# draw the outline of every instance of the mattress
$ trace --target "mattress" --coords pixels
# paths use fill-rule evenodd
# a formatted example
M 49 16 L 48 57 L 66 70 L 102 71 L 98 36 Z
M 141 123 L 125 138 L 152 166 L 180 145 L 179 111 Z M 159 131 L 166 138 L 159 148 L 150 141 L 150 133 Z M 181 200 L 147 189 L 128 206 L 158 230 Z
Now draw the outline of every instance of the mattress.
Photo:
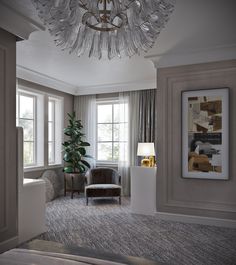
M 0 265 L 122 265 L 125 263 L 119 263 L 106 260 L 99 259 L 81 256 L 66 254 L 38 251 L 34 250 L 20 249 L 13 249 L 0 255 Z

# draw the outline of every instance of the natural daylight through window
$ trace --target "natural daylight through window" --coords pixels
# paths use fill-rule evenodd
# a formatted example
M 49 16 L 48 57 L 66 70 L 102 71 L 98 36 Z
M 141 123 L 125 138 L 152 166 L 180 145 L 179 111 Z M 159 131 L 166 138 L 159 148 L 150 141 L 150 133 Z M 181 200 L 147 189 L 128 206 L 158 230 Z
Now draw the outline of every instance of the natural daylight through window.
M 62 164 L 61 146 L 62 140 L 63 99 L 59 97 L 49 95 L 45 93 L 40 93 L 34 90 L 18 88 L 16 98 L 17 111 L 16 112 L 16 122 L 17 126 L 23 127 L 24 135 L 24 168 L 29 169 L 37 167 L 44 167 Z M 46 140 L 48 144 L 44 144 Z
M 108 102 L 98 102 L 97 105 L 97 162 L 115 163 L 119 162 L 120 152 L 124 150 L 127 145 L 128 139 L 128 111 L 127 103 L 120 103 L 116 100 Z

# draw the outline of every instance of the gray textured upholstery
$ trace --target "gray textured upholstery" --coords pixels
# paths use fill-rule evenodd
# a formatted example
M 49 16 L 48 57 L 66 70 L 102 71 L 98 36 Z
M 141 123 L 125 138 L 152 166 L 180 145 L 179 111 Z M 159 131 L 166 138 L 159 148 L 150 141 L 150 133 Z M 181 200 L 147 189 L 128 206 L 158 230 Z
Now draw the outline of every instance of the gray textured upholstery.
M 60 195 L 60 185 L 59 178 L 54 170 L 46 170 L 41 177 L 46 183 L 46 202 L 50 202 L 51 201 Z
M 91 197 L 119 197 L 119 203 L 120 201 L 121 191 L 120 180 L 120 176 L 117 171 L 111 168 L 96 168 L 89 170 L 86 175 L 87 185 L 85 188 L 85 191 L 86 201 L 88 205 L 88 198 Z
M 111 168 L 104 168 L 100 167 L 102 168 L 95 168 L 88 171 L 86 175 L 88 185 L 93 184 L 120 184 L 120 176 L 117 171 Z

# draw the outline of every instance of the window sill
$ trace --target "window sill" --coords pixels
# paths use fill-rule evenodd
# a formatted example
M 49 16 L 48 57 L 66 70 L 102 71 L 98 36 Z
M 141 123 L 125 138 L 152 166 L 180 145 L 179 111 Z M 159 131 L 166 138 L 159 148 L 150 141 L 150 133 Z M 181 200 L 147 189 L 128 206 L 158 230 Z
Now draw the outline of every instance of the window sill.
M 24 172 L 31 172 L 36 171 L 47 170 L 52 169 L 63 168 L 63 165 L 61 164 L 54 164 L 56 165 L 41 166 L 37 166 L 24 168 Z
M 60 168 L 65 166 L 62 164 L 52 164 L 50 166 L 49 164 L 46 168 L 48 169 L 53 168 Z
M 97 161 L 96 164 L 96 168 L 97 166 L 100 167 L 114 167 L 118 168 L 118 163 L 112 162 L 103 162 Z

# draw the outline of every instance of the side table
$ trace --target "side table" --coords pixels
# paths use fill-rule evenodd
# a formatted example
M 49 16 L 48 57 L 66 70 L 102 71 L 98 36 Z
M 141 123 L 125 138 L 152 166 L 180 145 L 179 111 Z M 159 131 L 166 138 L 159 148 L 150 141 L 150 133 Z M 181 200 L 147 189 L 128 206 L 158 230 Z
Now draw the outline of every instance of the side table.
M 131 211 L 134 213 L 151 215 L 155 214 L 156 210 L 156 167 L 147 167 L 133 166 L 135 167 L 131 167 Z

